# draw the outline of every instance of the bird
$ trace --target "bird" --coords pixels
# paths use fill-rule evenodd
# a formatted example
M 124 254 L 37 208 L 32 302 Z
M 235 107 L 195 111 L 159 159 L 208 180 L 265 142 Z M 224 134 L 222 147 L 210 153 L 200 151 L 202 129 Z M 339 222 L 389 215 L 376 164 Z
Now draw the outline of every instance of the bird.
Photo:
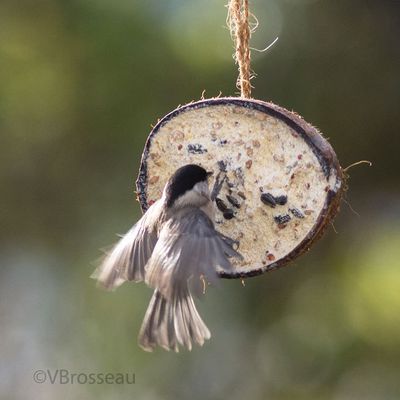
M 180 347 L 191 350 L 193 343 L 202 346 L 212 335 L 197 311 L 192 294 L 199 297 L 207 284 L 216 284 L 218 280 L 218 268 L 227 271 L 232 269 L 231 258 L 243 259 L 242 255 L 234 247 L 235 241 L 216 230 L 214 224 L 214 204 L 211 198 L 208 183 L 209 177 L 213 174 L 197 164 L 187 164 L 177 169 L 168 180 L 164 187 L 161 198 L 154 202 L 135 225 L 115 245 L 92 275 L 101 287 L 110 290 L 114 290 L 126 281 L 144 282 L 154 290 L 139 333 L 138 342 L 139 346 L 146 351 L 152 351 L 158 346 L 167 350 L 179 351 Z

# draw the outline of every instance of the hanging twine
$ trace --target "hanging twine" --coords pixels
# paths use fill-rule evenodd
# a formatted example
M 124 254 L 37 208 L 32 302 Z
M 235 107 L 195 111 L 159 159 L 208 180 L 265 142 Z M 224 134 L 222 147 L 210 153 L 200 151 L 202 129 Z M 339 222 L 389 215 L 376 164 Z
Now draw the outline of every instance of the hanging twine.
M 251 91 L 252 87 L 250 81 L 252 77 L 252 74 L 250 66 L 251 60 L 251 54 L 249 46 L 249 41 L 251 34 L 251 30 L 249 24 L 249 0 L 231 0 L 228 5 L 228 11 L 227 24 L 230 30 L 232 39 L 235 45 L 235 53 L 234 55 L 235 61 L 238 65 L 239 74 L 236 86 L 241 92 L 241 97 L 247 98 L 251 98 Z

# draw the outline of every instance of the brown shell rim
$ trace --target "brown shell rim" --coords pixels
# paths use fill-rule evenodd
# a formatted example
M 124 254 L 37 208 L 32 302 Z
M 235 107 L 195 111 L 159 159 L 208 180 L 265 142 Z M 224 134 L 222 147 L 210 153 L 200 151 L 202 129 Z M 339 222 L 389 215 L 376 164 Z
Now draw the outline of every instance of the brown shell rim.
M 258 100 L 229 97 L 213 98 L 190 103 L 177 108 L 159 120 L 148 136 L 142 156 L 139 173 L 136 182 L 137 194 L 143 213 L 148 209 L 146 190 L 147 186 L 147 160 L 153 138 L 162 126 L 181 113 L 190 110 L 219 105 L 235 105 L 265 113 L 284 122 L 303 138 L 316 156 L 327 179 L 334 171 L 337 177 L 335 185 L 336 191 L 332 190 L 328 191 L 324 205 L 313 227 L 303 241 L 284 257 L 271 264 L 250 271 L 229 273 L 225 271 L 219 271 L 219 277 L 228 279 L 243 278 L 257 276 L 266 272 L 272 271 L 284 266 L 310 249 L 311 245 L 321 237 L 339 210 L 340 202 L 344 187 L 344 176 L 336 155 L 332 147 L 316 128 L 306 122 L 298 115 L 272 103 Z

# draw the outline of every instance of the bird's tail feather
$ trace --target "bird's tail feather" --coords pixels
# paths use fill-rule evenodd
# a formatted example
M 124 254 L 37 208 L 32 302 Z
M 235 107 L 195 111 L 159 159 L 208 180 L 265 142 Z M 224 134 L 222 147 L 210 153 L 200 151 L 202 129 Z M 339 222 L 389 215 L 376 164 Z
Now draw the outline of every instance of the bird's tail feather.
M 145 315 L 139 335 L 139 344 L 145 351 L 151 351 L 158 345 L 167 350 L 179 351 L 179 344 L 189 350 L 192 348 L 192 342 L 202 346 L 205 340 L 211 337 L 209 330 L 201 318 L 196 308 L 192 297 L 188 289 L 185 293 L 168 300 L 157 290 L 155 290 Z

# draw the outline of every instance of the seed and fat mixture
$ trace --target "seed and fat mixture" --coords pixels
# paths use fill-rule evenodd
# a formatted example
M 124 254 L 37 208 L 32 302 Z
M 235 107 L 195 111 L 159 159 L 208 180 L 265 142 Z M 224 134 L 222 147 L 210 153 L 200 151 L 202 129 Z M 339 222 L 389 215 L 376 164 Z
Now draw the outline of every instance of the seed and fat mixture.
M 161 120 L 150 135 L 142 160 L 141 172 L 137 182 L 139 197 L 143 206 L 150 205 L 160 197 L 165 183 L 175 170 L 184 164 L 195 163 L 214 173 L 209 183 L 215 206 L 215 223 L 216 229 L 238 242 L 238 250 L 244 257 L 243 261 L 233 260 L 235 273 L 230 275 L 245 276 L 276 268 L 282 260 L 301 245 L 312 240 L 317 222 L 327 214 L 327 203 L 342 190 L 341 170 L 322 163 L 315 144 L 307 140 L 286 121 L 273 113 L 269 113 L 238 103 L 212 103 L 198 107 L 190 105 L 186 108 L 177 110 Z

